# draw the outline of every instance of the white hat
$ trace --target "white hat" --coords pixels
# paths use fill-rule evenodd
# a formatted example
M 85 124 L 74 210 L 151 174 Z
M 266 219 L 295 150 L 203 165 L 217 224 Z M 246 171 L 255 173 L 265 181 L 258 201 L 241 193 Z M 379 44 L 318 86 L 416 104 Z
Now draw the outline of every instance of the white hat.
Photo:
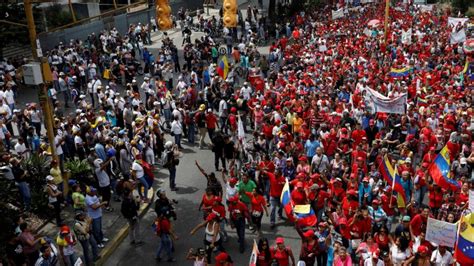
M 54 177 L 50 175 L 49 175 L 47 176 L 46 177 L 46 181 L 53 181 L 54 179 Z
M 172 147 L 173 143 L 171 141 L 167 141 L 165 144 L 165 148 L 169 149 L 170 148 Z
M 467 159 L 464 157 L 463 156 L 460 160 L 460 164 L 466 164 L 467 163 Z
M 410 159 L 409 157 L 405 159 L 405 163 L 411 163 L 411 157 Z
M 96 167 L 100 167 L 103 162 L 103 160 L 99 158 L 98 158 L 94 160 L 94 166 Z
M 84 99 L 86 96 L 83 94 L 82 93 L 79 97 L 80 99 Z

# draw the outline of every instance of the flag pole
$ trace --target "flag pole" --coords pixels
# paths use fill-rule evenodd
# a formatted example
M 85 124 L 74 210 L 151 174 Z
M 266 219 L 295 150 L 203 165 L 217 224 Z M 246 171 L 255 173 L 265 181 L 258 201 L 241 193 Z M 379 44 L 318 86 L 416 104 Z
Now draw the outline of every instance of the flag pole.
M 384 36 L 385 46 L 387 43 L 388 36 L 388 32 L 389 14 L 390 4 L 390 0 L 385 0 L 385 14 L 384 31 Z

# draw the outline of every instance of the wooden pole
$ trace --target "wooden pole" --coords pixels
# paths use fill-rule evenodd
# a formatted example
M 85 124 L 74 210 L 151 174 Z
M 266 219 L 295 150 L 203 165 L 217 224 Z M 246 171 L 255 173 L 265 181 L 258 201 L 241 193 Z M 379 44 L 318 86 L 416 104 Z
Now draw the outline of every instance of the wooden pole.
M 387 43 L 388 36 L 389 20 L 389 14 L 390 4 L 390 0 L 386 0 L 385 10 L 385 14 L 384 31 L 384 39 L 386 45 Z
M 71 15 L 72 15 L 73 22 L 76 22 L 76 18 L 74 10 L 72 5 L 72 1 L 70 0 L 68 0 L 68 3 Z

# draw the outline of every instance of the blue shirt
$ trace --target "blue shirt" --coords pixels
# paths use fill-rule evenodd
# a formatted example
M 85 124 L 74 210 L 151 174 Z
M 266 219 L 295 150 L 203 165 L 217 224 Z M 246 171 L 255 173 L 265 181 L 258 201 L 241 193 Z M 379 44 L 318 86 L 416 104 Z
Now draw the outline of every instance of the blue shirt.
M 305 144 L 306 154 L 309 157 L 313 157 L 316 153 L 316 149 L 321 146 L 319 142 L 320 141 L 315 140 L 312 142 L 308 139 Z
M 370 184 L 366 187 L 365 187 L 363 183 L 360 183 L 359 186 L 359 204 L 362 204 L 363 199 L 365 194 L 368 194 L 367 202 L 371 202 L 372 196 L 372 188 Z
M 410 201 L 411 197 L 412 188 L 411 181 L 412 180 L 408 179 L 406 181 L 402 178 L 400 178 L 400 182 L 402 186 L 404 189 L 407 201 Z
M 97 143 L 94 148 L 95 149 L 95 153 L 96 153 L 98 157 L 104 161 L 107 159 L 104 146 L 102 144 L 98 143 Z
M 96 204 L 100 204 L 100 201 L 98 197 L 97 196 L 93 196 L 87 195 L 86 194 L 85 201 L 87 208 L 87 213 L 92 219 L 96 219 L 102 217 L 102 208 L 98 208 L 95 210 L 91 207 Z

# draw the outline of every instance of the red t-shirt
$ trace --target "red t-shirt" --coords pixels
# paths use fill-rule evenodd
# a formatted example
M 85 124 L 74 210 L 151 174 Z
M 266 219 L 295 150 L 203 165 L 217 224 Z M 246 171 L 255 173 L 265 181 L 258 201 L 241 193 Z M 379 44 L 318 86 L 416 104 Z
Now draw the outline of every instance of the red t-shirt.
M 330 198 L 331 194 L 323 190 L 322 191 L 321 189 L 317 195 L 313 192 L 310 193 L 309 198 L 311 200 L 315 200 L 316 202 L 316 206 L 317 210 L 324 208 L 324 204 L 326 199 Z
M 296 189 L 291 192 L 291 198 L 293 201 L 295 205 L 302 205 L 307 203 L 307 199 L 306 194 L 305 192 L 301 192 Z
M 245 192 L 250 199 L 251 209 L 252 211 L 263 212 L 264 210 L 263 206 L 267 205 L 264 197 L 260 195 L 254 196 L 253 193 L 249 192 Z
M 344 216 L 348 217 L 349 215 L 349 211 L 351 208 L 353 212 L 354 211 L 359 207 L 359 204 L 357 200 L 351 201 L 347 200 L 347 198 L 344 198 L 342 204 L 342 208 L 344 215 Z
M 214 196 L 211 196 L 211 198 L 206 197 L 206 194 L 204 194 L 202 198 L 202 205 L 204 209 L 211 209 L 214 203 Z
M 240 201 L 236 203 L 238 204 L 230 204 L 228 207 L 228 208 L 230 215 L 230 219 L 235 220 L 242 218 L 249 217 L 245 214 L 248 213 L 248 209 L 246 205 Z
M 271 247 L 270 252 L 271 250 L 272 258 L 278 261 L 278 265 L 281 266 L 288 266 L 290 262 L 290 260 L 289 255 L 291 250 L 289 247 L 285 247 L 285 249 L 281 250 L 275 247 Z
M 280 197 L 285 183 L 285 179 L 283 176 L 277 177 L 272 173 L 268 172 L 266 172 L 269 178 L 270 184 L 270 196 L 273 197 L 278 198 Z
M 412 231 L 415 236 L 419 236 L 421 233 L 426 231 L 427 222 L 427 218 L 424 217 L 420 214 L 416 214 L 410 223 L 412 230 Z
M 223 205 L 215 205 L 212 207 L 212 211 L 217 214 L 220 218 L 221 219 L 225 218 L 226 213 L 225 206 Z

